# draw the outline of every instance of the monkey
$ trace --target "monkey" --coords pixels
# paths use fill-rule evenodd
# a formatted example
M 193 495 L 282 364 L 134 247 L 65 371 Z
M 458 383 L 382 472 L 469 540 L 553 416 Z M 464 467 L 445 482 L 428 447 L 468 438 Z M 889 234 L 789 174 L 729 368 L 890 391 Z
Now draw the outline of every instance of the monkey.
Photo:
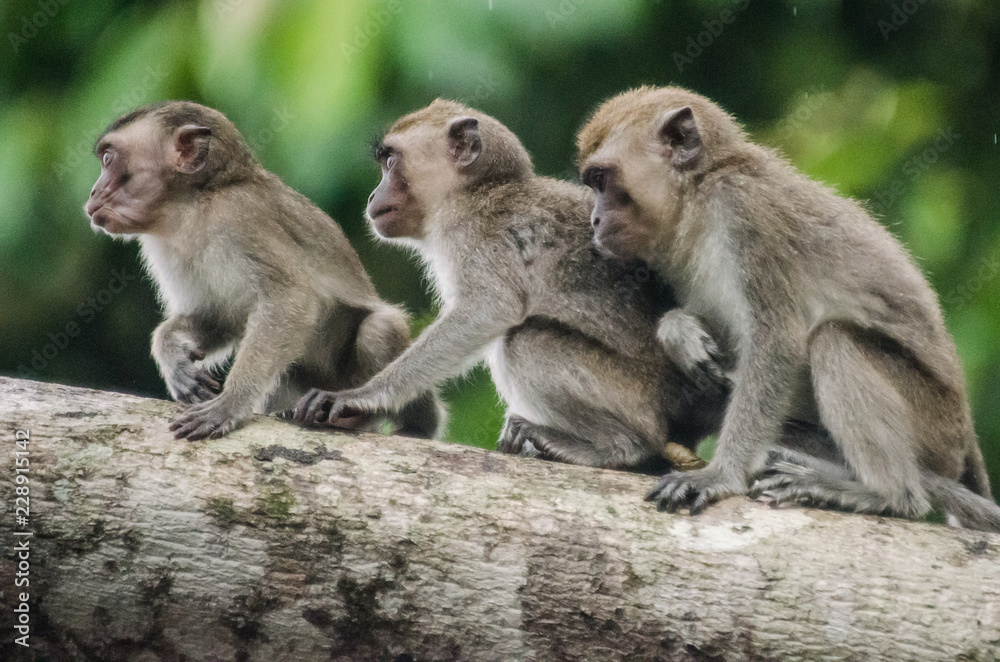
M 383 177 L 369 198 L 365 216 L 379 239 L 416 250 L 424 262 L 440 305 L 440 315 L 401 356 L 361 387 L 335 392 L 313 389 L 295 406 L 295 419 L 306 425 L 374 411 L 393 411 L 413 396 L 485 359 L 507 409 L 497 448 L 502 452 L 603 468 L 638 469 L 666 461 L 675 466 L 698 466 L 695 444 L 719 425 L 729 388 L 719 380 L 693 378 L 672 362 L 655 334 L 661 312 L 673 306 L 670 293 L 659 287 L 641 262 L 604 257 L 592 243 L 589 219 L 592 196 L 584 186 L 536 175 L 528 152 L 509 129 L 492 117 L 458 103 L 439 99 L 422 109 L 400 118 L 373 147 Z M 709 376 L 717 374 L 692 357 L 686 365 Z
M 725 412 L 715 454 L 707 468 L 665 475 L 648 497 L 670 513 L 688 505 L 693 515 L 720 498 L 744 494 L 762 467 L 752 495 L 766 494 L 777 502 L 808 504 L 917 519 L 937 505 L 961 525 L 992 529 L 1000 524 L 971 416 L 961 364 L 934 292 L 900 243 L 859 204 L 802 175 L 774 151 L 752 143 L 735 120 L 710 100 L 682 88 L 640 88 L 619 95 L 602 104 L 577 135 L 581 180 L 596 193 L 591 216 L 595 242 L 616 257 L 645 259 L 674 289 L 681 308 L 697 320 L 725 352 L 735 356 L 732 393 Z M 821 461 L 774 448 L 783 420 L 809 421 L 828 433 L 835 453 Z
M 219 111 L 188 101 L 167 101 L 137 108 L 114 121 L 94 144 L 102 171 L 84 207 L 93 229 L 116 238 L 139 241 L 144 265 L 154 281 L 167 318 L 153 331 L 152 352 L 172 399 L 189 407 L 169 426 L 178 439 L 220 438 L 246 421 L 254 413 L 284 412 L 312 387 L 340 389 L 362 384 L 398 356 L 410 344 L 407 313 L 381 300 L 339 225 L 319 208 L 262 167 L 235 126 Z M 368 429 L 388 425 L 405 434 L 432 437 L 439 433 L 445 414 L 434 390 L 426 388 L 401 405 L 393 420 L 359 419 L 340 423 Z M 212 374 L 231 358 L 232 362 L 223 385 Z

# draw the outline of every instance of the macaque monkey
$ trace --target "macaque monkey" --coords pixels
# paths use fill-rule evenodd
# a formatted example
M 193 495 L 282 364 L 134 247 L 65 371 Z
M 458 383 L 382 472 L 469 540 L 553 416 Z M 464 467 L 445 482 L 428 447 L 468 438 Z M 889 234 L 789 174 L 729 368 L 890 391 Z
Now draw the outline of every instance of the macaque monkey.
M 170 101 L 140 108 L 114 121 L 95 144 L 102 171 L 84 208 L 94 228 L 115 237 L 139 240 L 144 263 L 157 284 L 168 317 L 153 333 L 152 352 L 172 398 L 190 407 L 170 425 L 176 437 L 194 440 L 225 435 L 254 413 L 287 411 L 311 386 L 338 389 L 363 384 L 409 345 L 408 318 L 403 312 L 381 300 L 339 226 L 325 213 L 261 166 L 234 125 L 220 112 L 194 103 Z M 433 391 L 425 388 L 399 407 L 392 424 L 406 434 L 434 436 L 444 414 Z M 211 372 L 232 355 L 232 363 L 223 387 Z M 342 425 L 374 426 L 382 421 L 354 419 Z
M 367 217 L 377 237 L 418 250 L 427 267 L 441 305 L 440 317 L 397 359 L 362 387 L 336 392 L 313 390 L 296 406 L 295 417 L 302 423 L 324 423 L 368 412 L 396 410 L 415 395 L 485 359 L 508 410 L 498 446 L 500 451 L 598 467 L 635 468 L 666 457 L 674 467 L 700 463 L 690 450 L 707 433 L 718 428 L 728 390 L 726 383 L 688 376 L 669 360 L 655 333 L 658 317 L 673 301 L 660 302 L 654 281 L 641 263 L 603 257 L 592 243 L 589 219 L 593 198 L 585 187 L 535 175 L 529 155 L 514 134 L 495 119 L 458 103 L 440 100 L 397 121 L 374 148 L 383 178 L 368 200 Z M 695 356 L 686 362 L 692 371 L 710 374 Z
M 787 501 L 920 518 L 936 504 L 965 526 L 1000 529 L 1000 509 L 990 501 L 990 486 L 973 426 L 957 349 L 945 328 L 937 298 L 900 243 L 856 203 L 801 175 L 775 152 L 751 143 L 732 117 L 703 97 L 679 88 L 640 88 L 615 97 L 602 106 L 577 136 L 582 179 L 596 194 L 591 219 L 597 244 L 617 257 L 645 259 L 673 288 L 684 311 L 701 322 L 725 353 L 736 356 L 732 389 L 713 461 L 701 470 L 666 475 L 649 496 L 668 512 L 689 504 L 693 515 L 718 498 L 747 493 L 749 481 L 772 459 L 754 491 Z M 818 422 L 831 438 L 840 461 L 816 460 L 793 451 L 773 451 L 783 420 Z

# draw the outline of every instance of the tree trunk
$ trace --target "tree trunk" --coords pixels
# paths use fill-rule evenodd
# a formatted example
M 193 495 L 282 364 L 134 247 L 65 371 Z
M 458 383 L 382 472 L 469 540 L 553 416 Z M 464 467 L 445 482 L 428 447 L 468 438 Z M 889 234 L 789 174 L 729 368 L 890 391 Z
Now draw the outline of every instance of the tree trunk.
M 745 498 L 729 499 L 696 517 L 662 514 L 641 499 L 652 478 L 512 457 L 468 447 L 405 438 L 306 431 L 274 418 L 257 421 L 224 439 L 207 442 L 174 441 L 166 426 L 178 405 L 119 394 L 0 378 L 0 407 L 5 449 L 0 488 L 4 512 L 0 521 L 3 660 L 48 656 L 55 660 L 716 660 L 997 660 L 1000 656 L 1000 536 L 911 522 L 796 508 L 773 509 Z M 30 512 L 24 524 L 14 516 L 16 431 L 28 431 Z M 21 592 L 28 592 L 29 650 L 17 644 Z

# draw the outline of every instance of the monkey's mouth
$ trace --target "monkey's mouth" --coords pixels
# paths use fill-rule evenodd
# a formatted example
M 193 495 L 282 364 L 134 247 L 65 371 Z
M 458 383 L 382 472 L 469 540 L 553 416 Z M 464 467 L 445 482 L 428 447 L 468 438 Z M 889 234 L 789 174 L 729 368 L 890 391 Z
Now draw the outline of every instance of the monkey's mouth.
M 95 210 L 89 215 L 93 231 L 100 231 L 110 235 L 119 234 L 126 234 L 130 233 L 129 229 L 130 224 L 125 218 L 106 207 L 102 206 Z
M 90 218 L 91 224 L 95 226 L 103 229 L 110 219 L 108 215 L 104 211 L 102 207 L 92 214 L 91 213 Z
M 387 214 L 398 211 L 398 207 L 395 205 L 388 205 L 379 208 L 375 210 L 369 211 L 369 215 L 370 219 L 374 221 L 376 219 Z
M 396 238 L 400 233 L 399 223 L 400 207 L 396 205 L 387 205 L 370 211 L 368 215 L 375 233 L 380 236 L 387 239 Z
M 632 239 L 629 235 L 628 228 L 622 224 L 610 223 L 606 220 L 597 229 L 594 236 L 594 243 L 604 252 L 619 257 L 634 257 L 635 253 Z

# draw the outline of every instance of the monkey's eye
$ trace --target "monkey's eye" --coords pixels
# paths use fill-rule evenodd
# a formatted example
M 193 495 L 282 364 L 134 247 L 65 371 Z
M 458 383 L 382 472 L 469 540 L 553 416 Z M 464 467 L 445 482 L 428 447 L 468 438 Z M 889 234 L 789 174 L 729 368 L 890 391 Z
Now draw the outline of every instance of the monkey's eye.
M 109 166 L 113 159 L 113 152 L 109 149 L 104 152 L 102 156 L 102 166 L 107 167 Z
M 395 154 L 390 153 L 385 159 L 385 166 L 388 170 L 392 168 L 396 162 L 396 158 Z
M 591 168 L 585 172 L 584 179 L 584 184 L 599 193 L 603 193 L 606 185 L 606 174 L 604 170 L 597 168 Z

